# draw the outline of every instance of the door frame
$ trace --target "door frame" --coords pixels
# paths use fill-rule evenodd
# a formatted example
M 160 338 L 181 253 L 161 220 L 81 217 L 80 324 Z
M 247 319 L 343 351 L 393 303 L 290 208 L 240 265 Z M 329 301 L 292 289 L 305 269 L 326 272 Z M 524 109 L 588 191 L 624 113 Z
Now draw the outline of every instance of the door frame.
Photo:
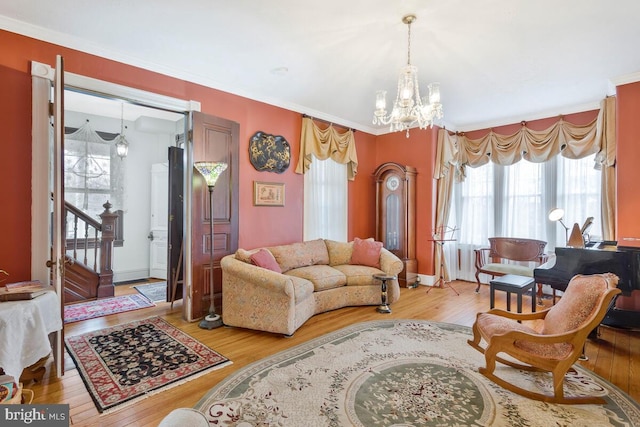
M 45 264 L 50 259 L 49 246 L 49 234 L 52 224 L 48 214 L 50 201 L 49 186 L 50 171 L 49 164 L 49 94 L 42 91 L 33 92 L 32 100 L 32 209 L 31 228 L 32 232 L 31 245 L 31 269 L 32 279 L 37 279 L 50 284 L 49 271 Z M 65 71 L 64 76 L 65 87 L 85 91 L 98 96 L 121 99 L 139 105 L 185 114 L 186 125 L 191 111 L 201 111 L 201 105 L 199 101 L 181 99 L 158 94 Z M 185 185 L 184 200 L 185 211 L 184 218 L 184 231 L 185 247 L 191 247 L 191 201 L 192 197 L 190 185 L 193 177 L 193 163 L 192 148 L 189 139 L 185 139 Z M 32 80 L 39 78 L 54 81 L 55 68 L 47 64 L 31 61 Z M 191 268 L 190 251 L 184 251 L 184 285 L 190 290 Z M 192 127 L 185 125 L 185 132 Z M 189 307 L 185 309 L 190 312 Z

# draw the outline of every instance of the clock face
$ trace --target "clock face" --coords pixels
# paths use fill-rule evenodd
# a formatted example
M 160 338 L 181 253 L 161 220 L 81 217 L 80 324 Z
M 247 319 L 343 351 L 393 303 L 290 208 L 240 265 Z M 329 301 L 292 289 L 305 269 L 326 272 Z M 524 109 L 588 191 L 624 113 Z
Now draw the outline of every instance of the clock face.
M 399 186 L 400 182 L 398 177 L 396 176 L 392 176 L 387 180 L 386 184 L 387 188 L 391 191 L 395 191 Z

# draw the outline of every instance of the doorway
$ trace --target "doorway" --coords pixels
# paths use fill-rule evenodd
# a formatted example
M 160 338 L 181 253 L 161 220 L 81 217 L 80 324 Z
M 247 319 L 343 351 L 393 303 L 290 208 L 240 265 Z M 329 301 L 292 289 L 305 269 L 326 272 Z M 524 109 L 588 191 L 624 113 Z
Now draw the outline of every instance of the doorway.
M 84 127 L 88 135 L 115 135 L 113 140 L 94 143 L 82 142 L 71 145 L 65 136 L 65 200 L 98 220 L 106 200 L 111 203 L 113 212 L 122 212 L 118 229 L 121 235 L 116 237 L 113 252 L 114 283 L 138 281 L 149 278 L 167 279 L 167 246 L 166 242 L 167 202 L 168 185 L 166 171 L 169 147 L 175 146 L 185 128 L 185 115 L 130 103 L 116 98 L 106 98 L 82 91 L 65 89 L 65 133 Z M 128 143 L 128 154 L 123 157 L 118 156 L 115 145 L 121 132 Z

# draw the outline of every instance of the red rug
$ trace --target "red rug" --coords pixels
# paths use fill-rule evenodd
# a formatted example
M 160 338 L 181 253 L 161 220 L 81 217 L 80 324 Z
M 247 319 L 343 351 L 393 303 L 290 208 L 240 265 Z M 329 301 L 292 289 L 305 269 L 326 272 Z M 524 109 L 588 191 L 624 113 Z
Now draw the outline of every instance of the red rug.
M 118 313 L 156 306 L 149 299 L 139 294 L 131 294 L 122 296 L 107 298 L 64 306 L 64 323 L 70 323 L 95 318 Z
M 159 317 L 153 317 L 75 336 L 65 338 L 67 351 L 73 359 L 88 390 L 100 412 L 131 404 L 143 398 L 231 363 L 228 359 L 203 344 Z

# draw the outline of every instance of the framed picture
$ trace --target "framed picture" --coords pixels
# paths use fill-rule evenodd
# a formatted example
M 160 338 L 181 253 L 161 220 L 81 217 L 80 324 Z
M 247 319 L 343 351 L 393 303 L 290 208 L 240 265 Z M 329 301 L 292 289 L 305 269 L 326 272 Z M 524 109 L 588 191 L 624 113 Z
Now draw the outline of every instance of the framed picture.
M 285 206 L 285 183 L 280 183 L 266 182 L 254 181 L 254 206 Z

